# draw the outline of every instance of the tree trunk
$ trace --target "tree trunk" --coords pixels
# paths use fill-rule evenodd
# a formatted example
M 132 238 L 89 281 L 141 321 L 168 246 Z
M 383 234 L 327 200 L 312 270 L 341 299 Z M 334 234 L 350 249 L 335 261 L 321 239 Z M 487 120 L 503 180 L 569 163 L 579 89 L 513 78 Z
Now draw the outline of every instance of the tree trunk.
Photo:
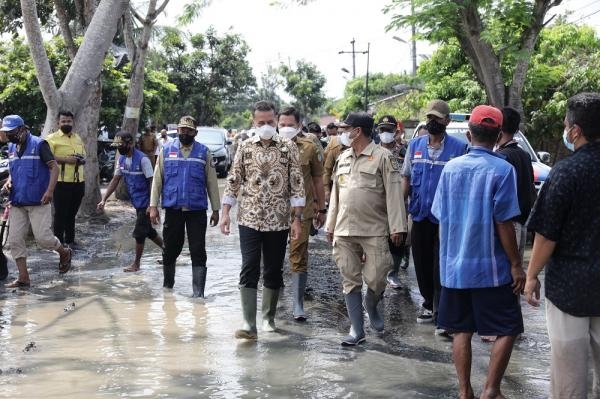
M 56 127 L 56 116 L 59 109 L 69 110 L 75 114 L 75 128 L 82 137 L 88 157 L 85 167 L 86 183 L 86 193 L 79 211 L 83 215 L 92 215 L 96 213 L 96 205 L 100 197 L 97 154 L 97 129 L 101 99 L 101 90 L 99 78 L 106 53 L 115 35 L 119 20 L 129 4 L 129 0 L 101 0 L 96 9 L 95 0 L 87 0 L 83 12 L 90 22 L 82 42 L 64 81 L 58 91 L 57 89 L 44 47 L 35 0 L 20 0 L 24 24 L 39 83 L 48 111 L 43 132 L 44 136 Z M 92 18 L 90 11 L 95 10 Z
M 74 122 L 78 132 L 84 142 L 86 154 L 86 163 L 84 167 L 85 183 L 85 194 L 80 209 L 79 215 L 88 218 L 102 213 L 97 210 L 97 205 L 101 198 L 99 182 L 99 172 L 97 152 L 97 140 L 100 106 L 101 108 L 102 90 L 101 85 L 97 85 L 94 91 L 90 96 L 88 101 L 83 108 L 77 115 Z

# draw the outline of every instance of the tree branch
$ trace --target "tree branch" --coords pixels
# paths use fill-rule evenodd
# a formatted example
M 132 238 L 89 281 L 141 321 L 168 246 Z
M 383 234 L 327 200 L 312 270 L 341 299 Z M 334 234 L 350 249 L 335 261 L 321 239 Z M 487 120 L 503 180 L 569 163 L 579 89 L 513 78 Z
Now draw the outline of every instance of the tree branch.
M 129 10 L 131 13 L 141 24 L 145 24 L 146 22 L 146 18 L 142 17 L 134 8 L 132 5 L 130 5 Z
M 72 33 L 71 29 L 69 25 L 69 20 L 65 6 L 63 0 L 55 0 L 53 1 L 55 8 L 59 23 L 61 34 L 65 43 L 66 49 L 67 47 L 69 57 L 72 62 L 75 57 L 77 52 L 77 47 L 74 42 Z
M 61 95 L 57 89 L 44 45 L 40 24 L 38 18 L 36 0 L 20 0 L 24 27 L 29 44 L 31 54 L 36 71 L 37 77 L 44 100 L 48 108 L 57 108 L 61 101 Z
M 168 4 L 170 0 L 164 0 L 163 2 L 153 14 L 151 17 L 151 19 L 153 22 L 154 23 L 156 19 L 164 10 Z

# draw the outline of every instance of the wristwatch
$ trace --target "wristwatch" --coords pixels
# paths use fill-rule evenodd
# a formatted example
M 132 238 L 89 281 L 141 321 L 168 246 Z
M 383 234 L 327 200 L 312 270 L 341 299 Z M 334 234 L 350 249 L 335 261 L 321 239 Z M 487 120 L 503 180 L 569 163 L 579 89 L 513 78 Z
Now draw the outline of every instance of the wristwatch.
M 322 209 L 318 211 L 318 213 L 325 214 L 327 213 L 327 209 Z
M 297 214 L 294 216 L 297 220 L 298 219 L 302 222 L 304 219 L 302 214 Z

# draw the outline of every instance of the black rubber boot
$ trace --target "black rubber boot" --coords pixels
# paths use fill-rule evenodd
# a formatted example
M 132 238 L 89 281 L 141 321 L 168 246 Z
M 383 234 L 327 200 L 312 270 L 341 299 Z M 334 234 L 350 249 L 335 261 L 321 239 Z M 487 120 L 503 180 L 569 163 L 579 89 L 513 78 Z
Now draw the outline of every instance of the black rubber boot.
M 206 280 L 207 270 L 207 266 L 192 266 L 192 276 L 193 278 L 192 283 L 193 289 L 193 293 L 192 297 L 197 297 L 204 298 L 204 292 Z

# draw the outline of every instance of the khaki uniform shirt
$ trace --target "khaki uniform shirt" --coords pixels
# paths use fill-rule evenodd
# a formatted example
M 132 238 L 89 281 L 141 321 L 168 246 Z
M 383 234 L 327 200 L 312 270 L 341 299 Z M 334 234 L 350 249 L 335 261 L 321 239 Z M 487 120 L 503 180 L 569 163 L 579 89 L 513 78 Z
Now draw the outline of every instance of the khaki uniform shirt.
M 315 211 L 313 203 L 315 199 L 313 179 L 322 179 L 323 171 L 323 160 L 315 143 L 309 139 L 298 137 L 296 140 L 296 144 L 298 148 L 300 161 L 304 183 L 305 196 L 306 200 L 306 205 L 303 211 L 303 218 L 308 219 L 313 218 L 315 214 Z
M 345 150 L 339 157 L 334 170 L 334 179 L 326 225 L 326 232 L 333 232 L 335 236 L 361 236 L 365 237 L 384 236 L 395 233 L 407 232 L 406 213 L 401 188 L 401 176 L 398 162 L 389 151 L 372 142 L 358 156 L 352 148 Z
M 258 134 L 242 142 L 236 154 L 234 162 L 229 174 L 224 194 L 223 203 L 234 207 L 239 195 L 241 199 L 237 215 L 238 224 L 260 231 L 281 231 L 289 228 L 291 207 L 305 206 L 305 193 L 298 148 L 294 143 L 277 135 L 265 147 Z
M 77 154 L 86 155 L 84 145 L 81 138 L 77 133 L 73 132 L 69 135 L 64 134 L 61 130 L 56 131 L 56 132 L 49 134 L 46 138 L 52 152 L 55 157 L 68 157 Z M 77 182 L 84 182 L 84 165 L 66 164 L 58 163 L 59 171 L 58 182 L 66 182 L 70 183 Z
M 340 154 L 344 151 L 344 148 L 337 138 L 337 136 L 333 136 L 325 150 L 325 156 L 324 167 L 323 180 L 324 188 L 326 196 L 326 201 L 332 185 L 332 174 L 335 163 Z
M 212 210 L 216 211 L 220 209 L 220 198 L 216 171 L 212 159 L 212 154 L 208 150 L 205 168 L 205 177 L 206 187 Z M 158 156 L 158 160 L 154 172 L 154 177 L 152 183 L 150 202 L 150 206 L 158 207 L 160 198 L 162 194 L 164 169 L 164 151 L 161 151 Z M 188 147 L 181 145 L 180 150 L 185 159 L 189 156 L 193 147 L 188 145 Z
M 300 132 L 298 135 L 298 137 L 311 140 L 317 147 L 322 159 L 324 159 L 323 152 L 323 148 L 321 143 L 319 139 L 314 133 Z

